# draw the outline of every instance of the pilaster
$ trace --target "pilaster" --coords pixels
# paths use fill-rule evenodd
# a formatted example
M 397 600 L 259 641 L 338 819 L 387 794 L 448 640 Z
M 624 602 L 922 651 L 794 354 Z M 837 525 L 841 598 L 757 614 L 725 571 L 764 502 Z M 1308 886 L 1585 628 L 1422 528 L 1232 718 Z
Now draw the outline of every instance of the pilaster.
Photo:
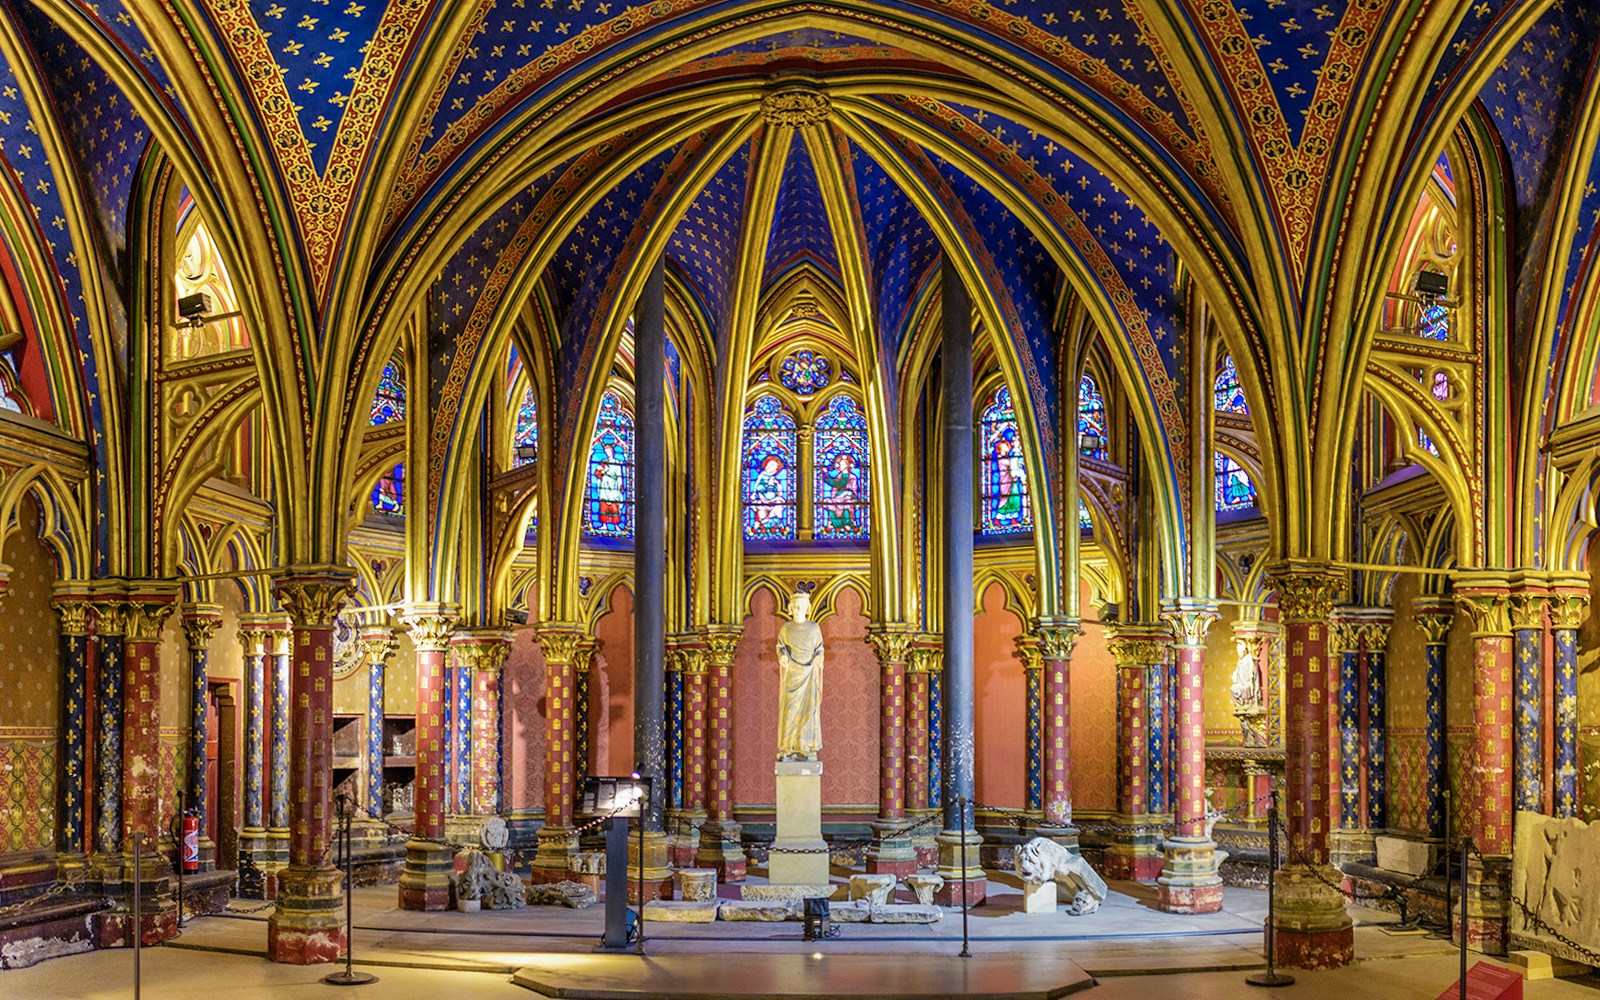
M 413 837 L 407 842 L 407 858 L 399 880 L 399 907 L 414 910 L 443 910 L 452 903 L 453 848 L 439 842 L 445 835 L 445 817 L 450 808 L 448 778 L 451 755 L 445 725 L 445 657 L 459 616 L 456 605 L 434 602 L 409 604 L 400 620 L 408 626 L 416 655 L 416 766 Z
M 1208 913 L 1222 909 L 1222 887 L 1215 847 L 1207 831 L 1204 779 L 1205 747 L 1204 714 L 1204 657 L 1207 632 L 1218 617 L 1214 603 L 1184 598 L 1164 604 L 1162 617 L 1172 631 L 1178 672 L 1177 711 L 1177 799 L 1174 805 L 1176 832 L 1163 843 L 1164 862 L 1158 882 L 1158 905 L 1168 913 Z
M 742 632 L 742 626 L 712 626 L 703 630 L 707 668 L 707 722 L 706 754 L 710 777 L 706 802 L 707 818 L 701 830 L 696 861 L 697 867 L 717 869 L 719 882 L 741 882 L 745 880 L 747 860 L 742 848 L 742 828 L 733 820 L 732 805 L 731 705 L 731 677 Z
M 904 875 L 913 874 L 919 866 L 909 837 L 906 833 L 904 764 L 906 713 L 906 668 L 914 635 L 902 626 L 877 626 L 867 634 L 880 662 L 880 750 L 879 817 L 873 825 L 874 841 L 867 853 L 866 866 L 869 873 Z

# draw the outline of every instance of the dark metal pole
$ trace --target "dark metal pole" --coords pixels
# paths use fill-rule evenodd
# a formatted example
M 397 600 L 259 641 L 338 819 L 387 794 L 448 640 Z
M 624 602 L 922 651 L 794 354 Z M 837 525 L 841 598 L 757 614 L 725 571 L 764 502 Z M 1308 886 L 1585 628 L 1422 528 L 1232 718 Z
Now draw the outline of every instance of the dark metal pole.
M 1278 825 L 1279 821 L 1278 791 L 1274 788 L 1271 792 L 1268 820 L 1269 824 L 1268 913 L 1265 926 L 1266 930 L 1267 972 L 1246 977 L 1246 984 L 1263 987 L 1279 987 L 1293 984 L 1296 980 L 1292 976 L 1280 974 L 1275 969 L 1276 934 L 1273 919 L 1275 895 L 1275 876 L 1279 863 Z
M 133 845 L 133 895 L 132 899 L 131 928 L 133 939 L 135 990 L 134 994 L 135 1000 L 140 1000 L 142 988 L 141 954 L 142 938 L 142 922 L 141 918 L 142 900 L 141 884 L 142 878 L 142 856 L 141 852 L 143 833 L 137 832 L 132 835 Z
M 943 431 L 943 639 L 942 698 L 945 831 L 962 831 L 963 844 L 972 816 L 974 749 L 973 647 L 974 599 L 973 560 L 973 466 L 972 305 L 957 269 L 946 254 L 941 270 L 942 370 L 941 414 Z M 967 873 L 963 859 L 963 882 Z
M 652 266 L 635 311 L 635 495 L 637 499 L 634 548 L 634 642 L 635 646 L 634 737 L 636 771 L 651 782 L 652 790 L 664 787 L 665 755 L 663 726 L 664 700 L 666 549 L 666 346 L 664 300 L 664 259 L 658 259 Z M 646 800 L 648 811 L 640 814 L 641 831 L 660 832 L 663 828 L 665 795 L 650 794 Z M 645 860 L 642 848 L 639 859 L 642 892 Z
M 1460 862 L 1460 882 L 1459 927 L 1460 942 L 1459 947 L 1459 961 L 1460 977 L 1458 986 L 1460 1000 L 1466 1000 L 1467 996 L 1468 947 L 1467 936 L 1467 909 L 1468 862 L 1471 845 L 1471 838 L 1463 834 L 1461 839 Z
M 354 805 L 348 793 L 341 793 L 337 800 L 339 818 L 342 822 L 342 846 L 344 869 L 344 889 L 346 900 L 346 928 L 345 969 L 341 972 L 328 974 L 323 981 L 332 985 L 349 986 L 369 984 L 379 980 L 374 974 L 353 972 L 353 896 L 352 825 Z
M 970 882 L 963 877 L 962 884 L 962 915 L 963 947 L 958 957 L 970 957 L 968 918 L 969 899 L 968 894 Z M 966 827 L 966 804 L 963 800 L 960 804 L 961 828 L 961 842 L 960 847 L 962 872 L 965 876 L 967 864 Z

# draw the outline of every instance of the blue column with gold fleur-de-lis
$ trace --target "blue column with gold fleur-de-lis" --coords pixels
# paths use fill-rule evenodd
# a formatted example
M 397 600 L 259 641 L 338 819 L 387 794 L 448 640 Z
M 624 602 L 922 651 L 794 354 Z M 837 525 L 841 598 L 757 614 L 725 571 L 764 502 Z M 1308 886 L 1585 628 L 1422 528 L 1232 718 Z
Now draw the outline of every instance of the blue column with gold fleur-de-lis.
M 1548 594 L 1529 590 L 1511 593 L 1509 601 L 1513 636 L 1513 804 L 1516 811 L 1543 812 L 1543 662 L 1544 613 Z
M 97 690 L 96 694 L 97 734 L 94 756 L 96 829 L 94 842 L 96 852 L 105 855 L 119 855 L 121 848 L 122 809 L 122 713 L 124 618 L 120 602 L 108 601 L 95 604 Z
M 88 734 L 87 713 L 89 698 L 88 634 L 91 606 L 82 598 L 63 594 L 55 597 L 54 606 L 59 618 L 58 636 L 62 683 L 61 702 L 62 749 L 57 787 L 58 825 L 57 850 L 64 856 L 80 859 L 88 849 L 89 814 L 86 808 L 88 792 L 85 784 L 88 773 Z
M 387 663 L 398 647 L 392 628 L 386 625 L 364 626 L 359 633 L 358 640 L 368 665 L 368 692 L 366 742 L 366 811 L 372 819 L 382 819 L 384 814 L 385 748 L 383 735 L 385 714 L 385 674 Z
M 1453 602 L 1438 598 L 1425 598 L 1413 602 L 1413 616 L 1423 632 L 1425 660 L 1424 688 L 1425 716 L 1422 762 L 1420 812 L 1429 838 L 1443 841 L 1447 834 L 1447 818 L 1444 802 L 1446 755 L 1444 725 L 1445 673 L 1447 640 L 1454 613 Z
M 215 844 L 209 836 L 207 752 L 209 713 L 208 647 L 212 637 L 222 621 L 221 607 L 213 604 L 190 603 L 183 606 L 181 624 L 189 647 L 191 670 L 191 718 L 188 766 L 186 770 L 185 802 L 199 814 L 199 865 L 203 871 L 215 868 Z
M 243 668 L 246 704 L 245 709 L 243 799 L 243 821 L 242 840 L 253 841 L 265 833 L 264 792 L 264 756 L 266 712 L 265 646 L 267 633 L 258 628 L 241 627 L 237 635 L 243 654 Z M 242 843 L 242 848 L 255 845 Z
M 472 671 L 458 662 L 450 670 L 453 680 L 451 722 L 452 766 L 453 781 L 451 794 L 454 806 L 453 812 L 458 815 L 470 815 L 473 811 L 471 797 L 472 755 L 472 719 L 473 685 Z
M 1043 677 L 1043 661 L 1037 636 L 1024 634 L 1015 638 L 1016 655 L 1024 667 L 1026 708 L 1025 743 L 1025 766 L 1026 810 L 1038 811 L 1043 809 L 1044 757 L 1043 717 L 1044 712 Z
M 929 731 L 928 750 L 929 765 L 928 772 L 928 807 L 932 809 L 943 809 L 943 751 L 942 740 L 943 694 L 942 673 L 936 670 L 928 674 L 928 727 Z
M 1339 830 L 1356 830 L 1362 827 L 1361 795 L 1362 777 L 1360 723 L 1360 702 L 1361 698 L 1359 632 L 1355 625 L 1336 620 L 1329 627 L 1339 660 L 1338 706 L 1337 710 L 1340 750 L 1339 773 L 1340 778 Z
M 1571 818 L 1577 815 L 1578 678 L 1577 631 L 1587 608 L 1587 580 L 1581 578 L 1564 588 L 1560 581 L 1549 605 L 1554 644 L 1552 698 L 1554 703 L 1553 760 L 1553 812 L 1559 818 Z
M 1392 618 L 1385 612 L 1379 620 L 1367 622 L 1362 629 L 1365 669 L 1366 728 L 1365 732 L 1367 809 L 1364 825 L 1368 830 L 1381 830 L 1387 828 L 1387 723 L 1386 719 L 1387 663 L 1386 651 Z
M 1166 644 L 1156 641 L 1148 648 L 1159 656 L 1155 662 L 1144 664 L 1146 710 L 1148 787 L 1147 792 L 1147 812 L 1152 815 L 1160 815 L 1168 812 L 1168 777 L 1167 758 L 1168 714 L 1165 654 Z
M 283 840 L 283 856 L 287 858 L 287 841 L 289 833 L 289 752 L 291 645 L 291 634 L 287 629 L 273 632 L 270 641 L 271 686 L 270 747 L 270 797 L 268 830 Z

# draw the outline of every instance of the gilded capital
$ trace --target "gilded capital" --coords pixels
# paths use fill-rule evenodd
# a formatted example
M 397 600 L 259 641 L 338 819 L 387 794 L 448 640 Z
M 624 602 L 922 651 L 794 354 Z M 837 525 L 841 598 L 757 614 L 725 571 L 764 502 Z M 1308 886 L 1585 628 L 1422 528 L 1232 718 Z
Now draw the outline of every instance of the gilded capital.
M 497 672 L 503 669 L 513 640 L 509 631 L 490 629 L 457 634 L 450 641 L 450 648 L 456 658 L 457 665 L 475 671 L 486 671 Z
M 1181 599 L 1163 604 L 1161 618 L 1171 630 L 1176 646 L 1189 648 L 1204 647 L 1209 629 L 1219 616 L 1214 605 L 1208 602 Z
M 731 667 L 735 664 L 738 646 L 742 637 L 742 626 L 712 626 L 701 631 L 705 644 L 708 667 Z
M 1042 653 L 1038 638 L 1034 634 L 1024 633 L 1015 637 L 1014 641 L 1015 655 L 1021 662 L 1025 671 L 1033 671 L 1042 669 L 1045 659 Z
M 166 619 L 172 614 L 174 607 L 170 601 L 132 601 L 122 605 L 124 634 L 128 642 L 153 642 L 158 641 Z
M 547 663 L 555 663 L 570 664 L 574 663 L 581 645 L 588 635 L 574 624 L 558 624 L 552 623 L 549 627 L 543 628 L 538 632 L 538 641 Z
M 183 606 L 181 614 L 181 624 L 191 651 L 202 650 L 206 648 L 222 623 L 222 608 L 214 604 L 190 603 Z
M 1043 660 L 1053 662 L 1070 660 L 1075 643 L 1082 633 L 1081 624 L 1073 619 L 1052 619 L 1036 619 L 1032 632 Z
M 1551 597 L 1550 608 L 1552 629 L 1575 630 L 1579 628 L 1586 614 L 1589 600 L 1586 594 L 1558 592 Z
M 916 635 L 907 630 L 890 627 L 876 627 L 868 631 L 867 638 L 877 655 L 880 664 L 885 665 L 898 664 L 903 665 L 908 662 L 911 649 Z
M 1415 600 L 1412 605 L 1412 615 L 1419 627 L 1423 631 L 1425 643 L 1435 645 L 1445 643 L 1455 615 L 1455 602 L 1449 598 L 1441 597 L 1423 597 Z
M 764 94 L 760 110 L 766 123 L 772 126 L 799 128 L 809 125 L 819 124 L 827 120 L 831 112 L 831 103 L 826 95 L 814 85 L 809 83 L 789 83 Z
M 384 664 L 395 655 L 398 645 L 394 632 L 388 625 L 364 626 L 358 632 L 357 641 L 362 653 L 370 664 Z
M 87 636 L 89 629 L 89 624 L 92 607 L 88 601 L 74 597 L 56 597 L 52 603 L 58 617 L 60 634 L 71 636 Z
M 1457 608 L 1472 619 L 1474 634 L 1493 635 L 1509 635 L 1512 630 L 1509 595 L 1503 592 L 1483 590 L 1467 590 L 1458 588 L 1454 593 Z
M 418 651 L 437 652 L 445 650 L 450 644 L 459 616 L 457 605 L 434 602 L 420 602 L 407 606 L 401 616 L 401 620 L 408 628 L 414 646 Z
M 332 628 L 336 617 L 354 591 L 354 574 L 349 570 L 331 566 L 301 571 L 294 569 L 274 582 L 274 593 L 279 603 L 290 616 L 295 626 L 310 628 Z
M 1346 584 L 1345 575 L 1327 566 L 1291 563 L 1278 566 L 1270 574 L 1276 592 L 1280 623 L 1288 624 L 1327 624 L 1334 605 Z
M 1519 592 L 1509 595 L 1509 614 L 1512 631 L 1542 630 L 1544 623 L 1544 612 L 1549 600 L 1548 594 L 1533 592 Z

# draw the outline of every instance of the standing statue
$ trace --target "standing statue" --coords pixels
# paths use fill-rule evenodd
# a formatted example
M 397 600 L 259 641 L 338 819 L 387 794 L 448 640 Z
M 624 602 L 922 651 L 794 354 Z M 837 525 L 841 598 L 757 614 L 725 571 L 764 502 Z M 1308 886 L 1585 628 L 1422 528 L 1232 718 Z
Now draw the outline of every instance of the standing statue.
M 1261 705 L 1261 694 L 1255 646 L 1247 640 L 1236 640 L 1237 660 L 1230 691 L 1234 707 L 1240 709 Z
M 809 593 L 797 592 L 790 599 L 789 620 L 780 627 L 777 640 L 781 691 L 778 726 L 778 759 L 782 761 L 815 760 L 821 745 L 820 714 L 822 697 L 823 641 L 819 625 L 809 619 L 811 601 Z

